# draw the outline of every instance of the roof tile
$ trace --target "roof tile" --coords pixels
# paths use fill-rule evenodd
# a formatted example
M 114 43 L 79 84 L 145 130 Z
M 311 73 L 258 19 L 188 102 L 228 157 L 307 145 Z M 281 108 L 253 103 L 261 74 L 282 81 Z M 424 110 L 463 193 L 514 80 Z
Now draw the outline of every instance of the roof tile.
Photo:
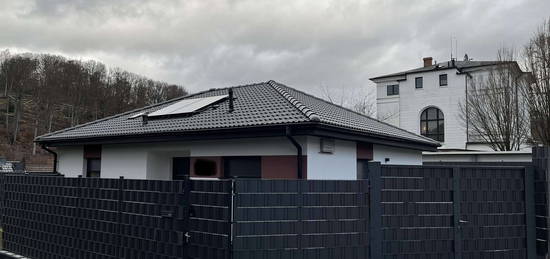
M 178 98 L 162 103 L 127 112 L 95 121 L 58 131 L 38 137 L 36 141 L 43 142 L 86 138 L 152 134 L 220 129 L 309 123 L 316 122 L 340 128 L 344 128 L 363 133 L 396 138 L 416 142 L 433 145 L 438 145 L 435 141 L 387 124 L 323 100 L 273 81 L 233 87 L 234 95 L 234 112 L 229 112 L 229 102 L 225 101 L 202 110 L 189 116 L 162 118 L 150 118 L 147 124 L 143 126 L 141 118 L 129 119 L 132 115 L 142 112 L 154 112 L 183 99 L 213 96 L 227 94 L 228 88 L 211 90 L 188 96 Z

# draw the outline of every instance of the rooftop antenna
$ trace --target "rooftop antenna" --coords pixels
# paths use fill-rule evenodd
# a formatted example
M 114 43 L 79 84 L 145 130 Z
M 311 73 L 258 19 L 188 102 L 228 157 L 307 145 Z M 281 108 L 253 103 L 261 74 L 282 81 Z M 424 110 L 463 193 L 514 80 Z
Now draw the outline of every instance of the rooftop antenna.
M 455 39 L 455 57 L 453 61 L 453 67 L 456 67 L 456 62 L 454 62 L 458 60 L 458 41 L 457 37 L 453 38 Z
M 451 45 L 450 50 L 450 60 L 454 59 L 453 58 L 453 36 L 451 32 L 450 41 L 450 47 Z

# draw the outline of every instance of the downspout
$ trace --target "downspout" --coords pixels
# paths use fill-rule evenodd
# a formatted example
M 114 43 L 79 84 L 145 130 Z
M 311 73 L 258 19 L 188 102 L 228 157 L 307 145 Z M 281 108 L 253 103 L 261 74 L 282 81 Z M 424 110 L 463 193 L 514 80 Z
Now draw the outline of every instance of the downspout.
M 460 72 L 462 75 L 462 73 L 465 74 L 465 98 L 466 126 L 466 135 L 467 139 L 466 142 L 465 147 L 466 151 L 468 148 L 468 144 L 470 141 L 469 129 L 470 127 L 469 108 L 468 93 L 469 95 L 468 86 L 468 79 L 472 79 L 474 77 L 468 72 L 464 72 L 461 70 L 457 68 Z
M 302 147 L 293 136 L 292 136 L 290 127 L 288 125 L 286 128 L 286 136 L 295 147 L 297 151 L 297 157 L 296 155 L 297 163 L 297 177 L 298 179 L 302 179 L 303 177 L 303 166 L 302 151 Z
M 45 145 L 41 145 L 42 150 L 43 149 L 54 156 L 53 171 L 54 173 L 58 173 L 57 170 L 57 162 L 58 154 L 52 150 L 50 149 Z

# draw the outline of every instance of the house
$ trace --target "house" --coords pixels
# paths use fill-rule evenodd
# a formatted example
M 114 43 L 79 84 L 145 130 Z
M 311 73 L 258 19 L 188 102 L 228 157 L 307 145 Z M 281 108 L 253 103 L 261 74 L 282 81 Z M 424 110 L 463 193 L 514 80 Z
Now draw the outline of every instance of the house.
M 206 91 L 131 111 L 41 136 L 35 140 L 56 157 L 56 170 L 68 176 L 82 175 L 86 177 L 152 179 L 166 180 L 180 179 L 186 175 L 193 177 L 217 178 L 232 177 L 327 179 L 356 179 L 362 172 L 366 161 L 379 161 L 390 164 L 422 164 L 421 151 L 435 151 L 439 145 L 436 141 L 415 134 L 325 101 L 274 81 Z
M 378 119 L 404 129 L 436 140 L 441 143 L 440 151 L 493 151 L 469 126 L 461 117 L 460 103 L 464 103 L 469 88 L 474 80 L 481 80 L 489 75 L 489 70 L 499 65 L 502 61 L 473 61 L 466 56 L 463 61 L 453 60 L 441 63 L 434 64 L 431 57 L 423 58 L 423 67 L 371 78 L 370 80 L 376 83 L 377 93 L 377 105 Z M 515 66 L 510 66 L 518 70 L 522 75 L 526 75 L 514 61 Z

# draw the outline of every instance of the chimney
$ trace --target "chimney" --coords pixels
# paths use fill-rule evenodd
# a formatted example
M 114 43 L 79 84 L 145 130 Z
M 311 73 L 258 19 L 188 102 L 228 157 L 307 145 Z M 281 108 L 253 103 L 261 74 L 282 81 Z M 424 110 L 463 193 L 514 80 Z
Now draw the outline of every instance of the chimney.
M 142 120 L 142 124 L 143 126 L 148 124 L 148 112 L 146 112 L 141 115 Z
M 233 91 L 233 89 L 231 88 L 228 89 L 229 106 L 229 112 L 233 112 L 234 108 Z
M 431 57 L 424 57 L 423 59 L 424 67 L 428 67 L 434 65 L 432 64 L 433 58 Z

